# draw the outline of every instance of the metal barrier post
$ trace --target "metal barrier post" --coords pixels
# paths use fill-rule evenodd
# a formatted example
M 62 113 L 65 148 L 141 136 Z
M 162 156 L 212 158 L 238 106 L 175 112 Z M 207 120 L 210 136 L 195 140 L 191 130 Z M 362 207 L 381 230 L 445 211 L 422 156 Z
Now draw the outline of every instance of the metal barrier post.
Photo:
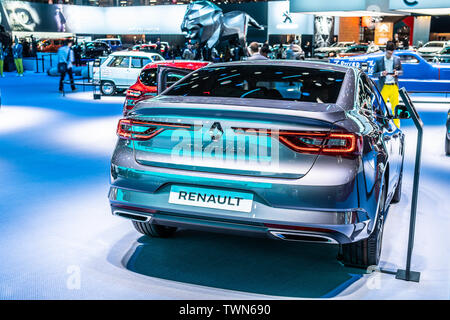
M 414 107 L 410 98 L 405 89 L 406 88 L 401 88 L 399 92 L 402 99 L 411 116 L 418 131 L 418 135 L 416 153 L 414 174 L 412 198 L 411 205 L 411 209 L 408 244 L 407 254 L 406 269 L 398 269 L 396 275 L 396 279 L 399 279 L 409 281 L 419 282 L 420 278 L 420 272 L 411 271 L 411 260 L 414 243 L 415 228 L 417 205 L 420 170 L 421 155 L 423 131 L 423 123 Z
M 38 71 L 39 67 L 39 59 L 37 55 L 36 56 L 36 69 L 35 73 L 39 73 L 39 69 Z

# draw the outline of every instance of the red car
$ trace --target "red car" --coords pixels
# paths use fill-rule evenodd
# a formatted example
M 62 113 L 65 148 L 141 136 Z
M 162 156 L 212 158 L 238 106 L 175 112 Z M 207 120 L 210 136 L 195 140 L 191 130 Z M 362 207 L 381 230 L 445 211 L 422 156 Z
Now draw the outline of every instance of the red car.
M 154 97 L 157 93 L 157 67 L 160 66 L 170 67 L 187 70 L 196 70 L 209 64 L 211 62 L 178 60 L 174 60 L 170 61 L 160 61 L 147 64 L 141 72 L 135 84 L 131 85 L 126 92 L 126 97 L 123 110 L 124 115 L 134 108 L 137 102 Z M 168 82 L 175 82 L 185 76 L 183 75 L 173 74 L 172 79 L 168 78 Z

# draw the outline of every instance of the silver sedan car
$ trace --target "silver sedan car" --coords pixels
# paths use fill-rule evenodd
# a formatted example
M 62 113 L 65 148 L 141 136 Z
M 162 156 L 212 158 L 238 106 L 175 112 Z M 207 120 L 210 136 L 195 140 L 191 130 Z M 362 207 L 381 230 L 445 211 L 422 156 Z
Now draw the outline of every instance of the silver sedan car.
M 364 267 L 379 264 L 383 227 L 389 204 L 400 201 L 404 150 L 404 135 L 393 122 L 394 117 L 385 104 L 375 85 L 365 73 L 353 68 L 323 63 L 292 61 L 248 61 L 210 65 L 191 73 L 151 100 L 143 101 L 117 124 L 118 141 L 111 161 L 111 184 L 109 198 L 113 214 L 131 220 L 138 231 L 152 237 L 173 237 L 179 228 L 238 233 L 284 240 L 337 244 L 341 246 L 339 258 L 347 265 Z M 171 78 L 170 71 L 164 75 Z

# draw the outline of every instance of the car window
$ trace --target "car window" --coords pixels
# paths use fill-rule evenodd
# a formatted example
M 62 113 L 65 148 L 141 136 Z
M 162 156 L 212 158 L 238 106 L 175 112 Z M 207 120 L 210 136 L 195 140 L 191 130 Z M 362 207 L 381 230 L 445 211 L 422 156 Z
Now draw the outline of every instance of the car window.
M 164 94 L 168 95 L 189 96 L 206 96 L 264 99 L 302 101 L 320 103 L 335 103 L 339 94 L 345 74 L 344 72 L 331 70 L 306 67 L 299 67 L 272 65 L 251 65 L 214 66 L 203 68 L 189 75 Z
M 374 82 L 366 77 L 364 77 L 364 80 L 370 88 L 371 92 L 375 95 L 375 100 L 374 98 L 372 107 L 376 114 L 380 116 L 385 117 L 389 116 L 390 114 L 382 96 L 379 91 Z
M 409 55 L 400 55 L 399 57 L 402 63 L 416 64 L 420 62 L 419 61 L 415 56 Z
M 130 57 L 120 56 L 115 56 L 111 61 L 108 66 L 111 67 L 126 68 L 130 67 L 129 66 Z
M 436 42 L 429 42 L 431 43 L 427 43 L 424 47 L 427 47 L 440 48 L 444 47 L 444 43 Z
M 167 78 L 166 83 L 167 88 L 176 82 L 181 79 L 186 75 L 184 74 L 179 74 L 171 72 L 169 72 L 166 77 Z
M 142 62 L 142 58 L 138 57 L 132 57 L 131 60 L 131 67 L 134 68 L 141 68 L 143 67 Z
M 157 71 L 156 68 L 150 68 L 142 71 L 139 77 L 140 82 L 146 86 L 157 86 L 157 80 L 156 75 Z
M 149 63 L 153 62 L 150 60 L 152 59 L 146 58 L 142 58 L 142 67 L 143 67 Z
M 358 89 L 357 93 L 358 95 L 357 99 L 359 106 L 362 110 L 367 111 L 372 114 L 373 108 L 373 103 L 375 98 L 373 93 L 371 92 L 370 87 L 367 82 L 365 78 L 361 76 L 358 81 Z
M 160 56 L 158 55 L 154 55 L 153 57 L 152 55 L 152 60 L 155 61 L 161 61 L 162 60 Z

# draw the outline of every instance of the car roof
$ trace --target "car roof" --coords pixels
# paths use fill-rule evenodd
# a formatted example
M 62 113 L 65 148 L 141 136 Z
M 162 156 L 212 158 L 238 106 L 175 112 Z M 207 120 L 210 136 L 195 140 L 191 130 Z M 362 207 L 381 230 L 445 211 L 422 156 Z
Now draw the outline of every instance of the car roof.
M 210 66 L 217 67 L 221 67 L 237 65 L 258 65 L 265 66 L 269 65 L 274 66 L 281 66 L 300 67 L 316 69 L 324 69 L 332 71 L 346 72 L 349 69 L 351 69 L 351 67 L 339 65 L 332 63 L 314 61 L 292 60 L 272 60 L 256 60 L 238 61 L 222 63 L 215 63 Z
M 93 41 L 122 41 L 118 38 L 98 38 L 100 39 L 96 39 Z
M 145 69 L 143 70 L 157 67 L 159 65 L 168 66 L 172 66 L 176 67 L 178 66 L 181 68 L 185 67 L 187 69 L 195 69 L 193 68 L 189 68 L 190 65 L 199 65 L 203 64 L 204 65 L 200 67 L 202 67 L 207 65 L 211 63 L 206 61 L 185 60 L 165 60 L 161 61 L 157 61 L 149 63 L 143 68 Z
M 111 55 L 116 56 L 136 56 L 145 57 L 162 56 L 157 53 L 146 52 L 142 51 L 129 51 L 123 50 L 125 51 L 118 51 L 111 54 Z

